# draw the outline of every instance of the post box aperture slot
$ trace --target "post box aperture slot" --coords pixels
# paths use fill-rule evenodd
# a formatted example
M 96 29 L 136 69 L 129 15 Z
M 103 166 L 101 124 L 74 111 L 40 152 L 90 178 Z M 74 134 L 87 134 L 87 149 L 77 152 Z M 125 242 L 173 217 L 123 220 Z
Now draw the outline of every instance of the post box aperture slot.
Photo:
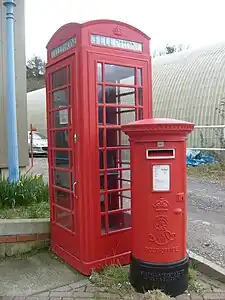
M 146 159 L 171 159 L 175 158 L 175 149 L 147 149 L 146 152 Z

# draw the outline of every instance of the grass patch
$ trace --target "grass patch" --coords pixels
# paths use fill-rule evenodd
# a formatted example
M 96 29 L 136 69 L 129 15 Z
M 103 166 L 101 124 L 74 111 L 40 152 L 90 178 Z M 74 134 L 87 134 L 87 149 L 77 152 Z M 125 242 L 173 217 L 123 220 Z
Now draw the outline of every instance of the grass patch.
M 126 267 L 111 265 L 113 266 L 108 266 L 99 273 L 95 272 L 94 271 L 90 277 L 90 280 L 93 284 L 107 292 L 111 292 L 113 294 L 118 294 L 122 297 L 126 296 L 126 299 L 136 299 L 137 295 L 139 299 L 158 300 L 168 300 L 173 299 L 161 291 L 157 289 L 156 290 L 148 291 L 145 294 L 136 294 L 129 281 L 128 272 L 128 268 Z M 194 292 L 198 294 L 202 294 L 205 290 L 205 286 L 200 282 L 198 277 L 198 273 L 194 265 L 190 264 L 188 272 L 189 285 L 188 290 L 190 292 Z
M 23 175 L 17 183 L 10 183 L 8 179 L 0 179 L 0 218 L 6 219 L 19 218 L 36 218 L 49 217 L 49 198 L 48 185 L 44 181 L 42 176 L 32 175 Z
M 26 206 L 18 206 L 14 208 L 8 208 L 0 209 L 0 219 L 16 219 L 18 218 L 23 219 L 42 218 L 49 218 L 50 216 L 50 210 L 49 203 L 47 202 L 42 202 L 38 203 L 34 203 L 30 205 Z
M 110 291 L 114 293 L 118 293 L 121 295 L 131 292 L 132 289 L 129 280 L 128 276 L 128 272 L 126 268 L 119 265 L 112 265 L 104 268 L 100 273 L 95 272 L 94 271 L 90 277 L 90 281 L 98 287 L 103 288 L 108 291 Z
M 218 163 L 218 164 L 205 165 L 193 166 L 188 166 L 187 169 L 187 175 L 190 177 L 195 178 L 199 178 L 217 180 L 222 181 L 220 180 L 225 180 L 225 166 Z

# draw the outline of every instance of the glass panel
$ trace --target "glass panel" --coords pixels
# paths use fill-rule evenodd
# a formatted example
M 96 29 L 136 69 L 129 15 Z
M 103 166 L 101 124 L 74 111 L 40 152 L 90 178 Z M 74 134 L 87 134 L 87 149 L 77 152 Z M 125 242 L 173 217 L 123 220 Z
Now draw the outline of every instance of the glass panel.
M 97 63 L 97 80 L 98 82 L 102 82 L 102 63 Z
M 57 186 L 71 190 L 72 189 L 71 184 L 71 172 L 70 172 L 55 170 L 55 185 L 57 185 Z
M 138 112 L 138 120 L 142 120 L 143 118 L 143 109 L 139 109 Z
M 103 103 L 103 89 L 102 85 L 98 85 L 98 103 Z
M 105 205 L 105 201 L 104 194 L 100 194 L 100 206 L 101 212 L 105 212 L 106 210 Z
M 121 161 L 122 165 L 121 167 L 125 168 L 129 167 L 128 164 L 130 164 L 130 149 L 122 149 L 118 151 L 122 152 L 121 153 Z
M 107 105 L 108 104 L 110 103 L 120 105 L 135 105 L 135 88 L 121 87 L 110 86 L 106 86 L 105 93 L 105 97 Z
M 61 110 L 56 111 L 52 114 L 54 114 L 54 128 L 55 128 L 67 127 L 68 126 L 68 122 L 70 123 L 69 117 L 68 114 L 68 110 L 70 111 L 70 109 L 60 109 Z
M 130 67 L 126 67 L 117 65 L 105 64 L 105 82 L 110 82 L 117 83 L 134 85 L 135 83 L 135 69 Z
M 143 104 L 143 89 L 142 88 L 138 88 L 138 105 L 142 106 Z
M 127 190 L 129 191 L 122 191 L 120 192 L 121 208 L 124 209 L 130 209 L 131 207 L 131 190 Z
M 61 69 L 52 73 L 52 83 L 53 89 L 57 88 L 61 86 L 63 86 L 67 84 L 67 72 L 66 67 L 65 67 Z
M 122 108 L 110 107 L 106 107 L 106 120 L 107 124 L 114 125 L 121 125 L 126 124 L 130 122 L 134 122 L 136 120 L 135 115 L 135 108 L 126 108 L 120 107 Z
M 113 168 L 117 168 L 117 163 L 116 165 L 117 159 L 117 151 L 115 150 L 108 150 L 107 153 L 107 169 Z
M 100 189 L 102 192 L 105 188 L 104 179 L 104 172 L 101 172 L 100 175 Z
M 104 139 L 103 141 L 104 133 L 104 129 L 103 128 L 99 128 L 99 147 L 104 147 Z
M 68 229 L 72 230 L 72 222 L 70 213 L 61 209 L 57 207 L 55 208 L 56 218 L 56 222 L 63 226 L 64 227 L 68 228 Z
M 109 215 L 109 232 L 118 230 L 131 227 L 131 216 L 130 211 L 123 211 L 115 213 Z
M 55 166 L 59 168 L 71 168 L 71 162 L 72 160 L 69 161 L 69 152 L 70 154 L 71 159 L 72 157 L 72 156 L 70 152 L 66 151 L 55 151 Z
M 129 137 L 123 132 L 119 129 L 113 129 L 110 128 L 106 129 L 106 139 L 107 147 L 115 147 L 124 146 L 128 146 L 130 145 L 129 141 Z
M 138 69 L 137 72 L 138 70 L 137 74 L 138 72 L 137 77 L 137 85 L 142 85 L 142 69 Z
M 102 233 L 106 233 L 106 228 L 105 215 L 104 215 L 102 216 L 101 217 L 101 231 Z
M 68 148 L 68 130 L 58 130 L 60 131 L 55 131 L 54 134 L 55 147 L 58 148 Z
M 61 106 L 68 106 L 68 92 L 67 88 L 65 89 L 64 89 L 53 92 L 53 107 L 56 108 L 60 107 Z
M 66 192 L 55 189 L 55 195 L 56 203 L 61 206 L 65 208 L 70 209 L 70 194 Z
M 72 66 L 68 65 L 68 84 L 72 83 L 71 82 L 71 67 Z
M 104 119 L 103 111 L 104 113 L 103 107 L 99 107 L 98 110 L 98 123 L 99 125 L 103 125 Z

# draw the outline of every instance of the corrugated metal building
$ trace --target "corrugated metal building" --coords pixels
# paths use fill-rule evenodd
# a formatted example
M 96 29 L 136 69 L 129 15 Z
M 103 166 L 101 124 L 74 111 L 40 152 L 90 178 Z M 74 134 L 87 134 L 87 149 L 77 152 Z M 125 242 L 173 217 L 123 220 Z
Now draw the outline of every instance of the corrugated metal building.
M 21 169 L 23 169 L 29 164 L 28 157 L 27 125 L 27 106 L 26 83 L 26 69 L 25 46 L 25 17 L 24 0 L 17 0 L 15 10 L 14 8 L 15 16 L 15 56 L 16 78 L 16 89 L 17 111 L 18 142 L 19 150 L 19 164 Z M 0 70 L 1 74 L 0 79 L 0 175 L 7 176 L 8 171 L 7 166 L 8 168 L 7 131 L 7 115 L 6 82 L 6 9 L 3 5 L 3 0 L 0 0 Z
M 154 117 L 164 117 L 175 118 L 193 122 L 197 125 L 215 125 L 224 124 L 225 120 L 218 111 L 219 108 L 223 109 L 222 104 L 225 93 L 225 42 L 219 44 L 211 45 L 200 48 L 158 57 L 153 60 L 153 91 Z M 215 129 L 203 129 L 205 130 L 196 129 L 189 140 L 189 146 L 200 147 L 202 143 L 208 147 L 215 144 L 219 147 L 219 143 Z M 202 131 L 204 142 L 200 136 L 200 131 Z
M 221 104 L 225 95 L 225 42 L 219 44 L 206 46 L 198 49 L 189 50 L 159 57 L 153 59 L 153 108 L 155 117 L 164 117 L 175 118 L 193 122 L 197 125 L 213 125 L 224 124 L 225 120 L 218 111 L 218 108 L 222 108 Z M 45 107 L 45 89 L 41 89 L 37 91 L 28 93 L 28 124 L 32 122 L 35 127 L 42 132 L 46 134 Z M 189 139 L 188 146 L 195 147 L 210 147 L 214 144 L 220 146 L 219 138 L 217 136 L 215 130 L 209 129 L 200 130 L 196 129 Z M 202 139 L 200 132 L 202 132 Z

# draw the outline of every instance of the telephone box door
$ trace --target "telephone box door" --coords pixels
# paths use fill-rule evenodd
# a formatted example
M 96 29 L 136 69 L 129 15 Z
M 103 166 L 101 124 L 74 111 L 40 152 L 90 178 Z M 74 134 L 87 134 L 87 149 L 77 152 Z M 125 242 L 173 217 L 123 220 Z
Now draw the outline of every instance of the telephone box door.
M 102 244 L 99 251 L 110 251 L 114 246 L 116 239 L 115 235 L 110 235 L 114 231 L 120 231 L 121 237 L 120 241 L 121 251 L 125 252 L 130 250 L 131 206 L 130 183 L 130 158 L 129 151 L 130 147 L 128 137 L 121 131 L 121 125 L 125 124 L 151 116 L 151 105 L 148 100 L 149 98 L 147 85 L 149 84 L 148 61 L 141 60 L 110 55 L 105 55 L 90 53 L 88 59 L 90 89 L 89 87 L 90 108 L 91 116 L 96 116 L 95 123 L 96 125 L 92 127 L 92 136 L 96 136 L 95 147 L 97 146 L 98 151 L 92 151 L 97 156 L 92 160 L 99 164 L 93 170 L 92 178 L 99 178 L 99 185 L 94 186 L 94 192 L 99 201 L 95 203 L 99 222 L 102 222 L 96 228 L 101 230 L 100 235 L 104 236 L 109 235 L 107 242 L 104 244 L 105 239 L 101 239 Z M 96 95 L 96 103 L 93 99 L 93 95 Z M 146 108 L 143 115 L 143 107 Z M 99 231 L 95 234 L 99 237 Z M 101 253 L 102 257 L 107 253 Z
M 51 202 L 51 224 L 52 248 L 59 253 L 61 249 L 65 253 L 70 253 L 70 255 L 79 256 L 78 231 L 77 223 L 78 225 L 77 193 L 76 187 L 77 177 L 77 151 L 74 139 L 77 132 L 77 105 L 75 97 L 74 88 L 75 78 L 73 70 L 75 67 L 75 54 L 62 60 L 56 64 L 47 68 L 47 82 L 48 86 L 47 105 L 48 136 L 49 146 L 49 179 Z

